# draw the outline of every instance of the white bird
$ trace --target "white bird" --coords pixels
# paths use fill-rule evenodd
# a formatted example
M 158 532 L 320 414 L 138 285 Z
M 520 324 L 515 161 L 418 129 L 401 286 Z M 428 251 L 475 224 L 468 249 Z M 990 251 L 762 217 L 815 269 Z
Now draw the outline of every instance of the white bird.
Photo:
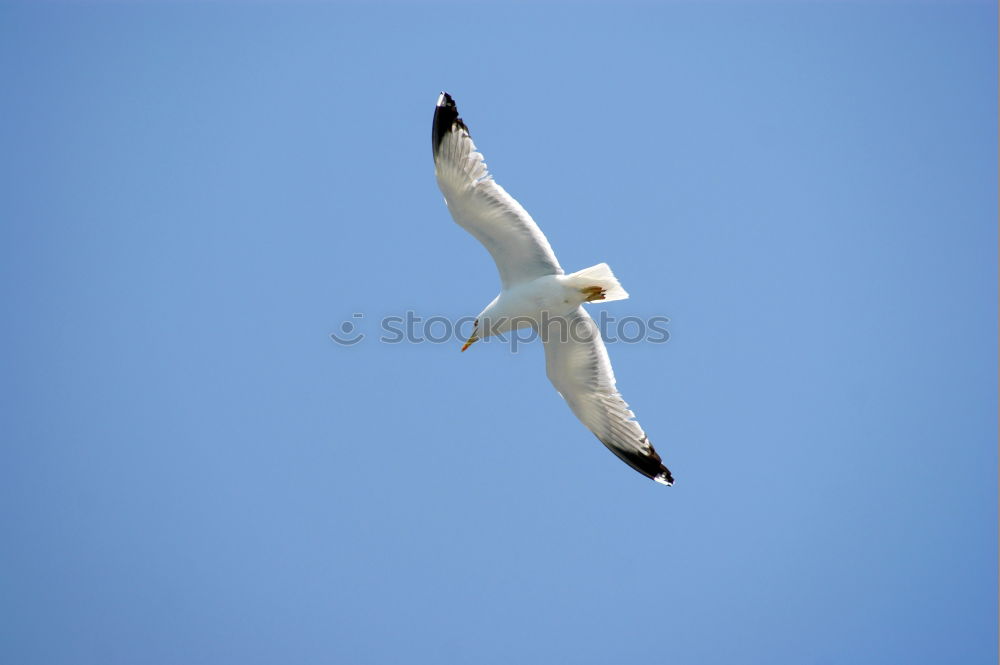
M 473 331 L 462 351 L 481 338 L 527 326 L 536 327 L 543 339 L 548 377 L 576 415 L 606 447 L 635 470 L 663 485 L 672 485 L 673 479 L 617 389 L 610 361 L 596 324 L 581 304 L 585 302 L 621 300 L 629 296 L 604 262 L 566 276 L 543 233 L 522 206 L 494 181 L 475 146 L 451 96 L 443 92 L 438 99 L 433 122 L 432 139 L 436 178 L 454 220 L 482 243 L 491 254 L 497 266 L 502 286 L 500 294 L 476 317 Z

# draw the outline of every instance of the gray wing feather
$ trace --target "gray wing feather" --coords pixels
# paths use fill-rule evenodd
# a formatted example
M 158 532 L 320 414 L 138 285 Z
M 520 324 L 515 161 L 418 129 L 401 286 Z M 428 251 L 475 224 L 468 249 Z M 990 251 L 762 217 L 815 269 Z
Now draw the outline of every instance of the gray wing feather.
M 499 271 L 503 288 L 546 275 L 564 273 L 544 235 L 526 210 L 492 178 L 481 155 L 476 149 L 466 126 L 459 116 L 453 98 L 442 92 L 435 113 L 432 135 L 436 177 L 449 209 L 455 221 L 481 242 L 493 257 Z
M 548 377 L 576 415 L 597 437 L 607 448 L 638 472 L 662 484 L 672 485 L 673 478 L 617 389 L 611 364 L 597 325 L 581 305 L 577 310 L 564 318 L 551 321 L 543 336 Z

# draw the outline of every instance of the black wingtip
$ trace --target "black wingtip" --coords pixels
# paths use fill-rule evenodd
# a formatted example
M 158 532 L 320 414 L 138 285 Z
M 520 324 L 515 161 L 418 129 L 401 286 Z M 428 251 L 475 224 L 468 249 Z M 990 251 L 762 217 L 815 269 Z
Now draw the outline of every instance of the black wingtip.
M 610 451 L 636 471 L 660 484 L 671 487 L 675 481 L 669 469 L 663 464 L 659 455 L 645 437 L 641 442 L 649 445 L 648 452 L 644 454 L 636 452 L 623 450 L 599 438 Z
M 666 486 L 671 486 L 675 483 L 672 475 L 670 471 L 666 467 L 661 464 L 660 473 L 653 477 L 653 480 L 657 482 Z
M 433 122 L 432 133 L 432 148 L 435 155 L 443 138 L 457 126 L 467 131 L 467 128 L 458 114 L 457 107 L 453 98 L 446 92 L 441 91 L 436 106 Z

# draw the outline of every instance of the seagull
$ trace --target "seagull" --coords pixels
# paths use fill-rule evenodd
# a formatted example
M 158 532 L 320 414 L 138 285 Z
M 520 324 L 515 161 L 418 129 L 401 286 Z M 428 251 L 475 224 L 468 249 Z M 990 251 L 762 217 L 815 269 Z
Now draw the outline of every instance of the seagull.
M 472 333 L 461 349 L 463 352 L 479 339 L 528 326 L 534 327 L 543 339 L 547 376 L 574 413 L 609 450 L 635 470 L 658 483 L 670 486 L 674 480 L 617 389 L 612 367 L 597 326 L 582 305 L 586 302 L 622 300 L 629 297 L 605 262 L 568 275 L 562 269 L 548 241 L 527 211 L 494 180 L 449 94 L 440 93 L 433 118 L 432 139 L 436 178 L 454 221 L 481 242 L 490 253 L 500 274 L 501 292 L 475 319 Z

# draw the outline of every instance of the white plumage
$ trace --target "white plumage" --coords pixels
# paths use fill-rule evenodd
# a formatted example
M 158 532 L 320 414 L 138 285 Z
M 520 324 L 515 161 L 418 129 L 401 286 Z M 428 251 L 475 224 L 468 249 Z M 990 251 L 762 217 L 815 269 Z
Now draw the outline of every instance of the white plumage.
M 449 94 L 441 93 L 435 111 L 432 136 L 437 181 L 454 220 L 479 240 L 492 255 L 500 274 L 502 291 L 480 314 L 464 350 L 478 339 L 529 325 L 539 329 L 545 348 L 547 375 L 577 417 L 618 457 L 642 474 L 668 486 L 674 480 L 616 388 L 614 374 L 597 326 L 582 306 L 584 302 L 617 300 L 629 297 L 606 264 L 602 263 L 566 276 L 549 243 L 528 212 L 492 178 Z

